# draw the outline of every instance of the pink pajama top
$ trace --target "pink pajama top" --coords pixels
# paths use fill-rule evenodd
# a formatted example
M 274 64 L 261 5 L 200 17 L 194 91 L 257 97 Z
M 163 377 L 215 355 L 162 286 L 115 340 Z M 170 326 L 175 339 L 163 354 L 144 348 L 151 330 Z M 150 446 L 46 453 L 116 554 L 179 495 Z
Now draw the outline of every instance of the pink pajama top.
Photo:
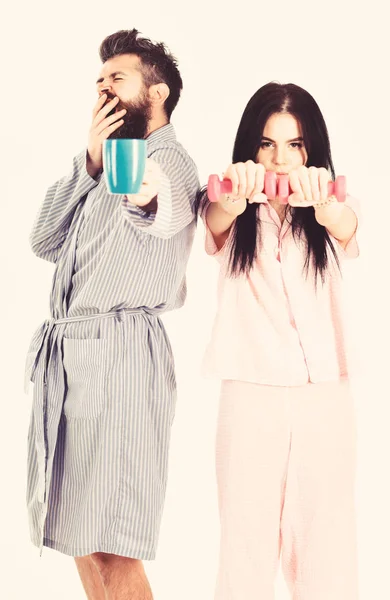
M 293 238 L 291 226 L 286 218 L 282 225 L 275 210 L 267 202 L 260 205 L 261 235 L 261 246 L 258 250 L 258 255 L 250 274 L 232 278 L 228 274 L 229 252 L 233 228 L 222 249 L 218 250 L 204 217 L 206 228 L 206 252 L 217 259 L 220 264 L 218 287 L 218 307 L 211 338 L 203 363 L 203 374 L 209 376 L 275 386 L 299 386 L 310 382 L 317 383 L 348 378 L 348 370 L 343 323 L 342 292 L 342 276 L 331 251 L 328 249 L 329 264 L 325 284 L 319 276 L 316 289 L 314 283 L 314 270 L 311 266 L 307 279 L 304 269 L 306 255 L 304 233 L 301 240 Z M 358 257 L 359 251 L 355 233 L 344 250 L 336 239 L 331 237 L 342 268 L 343 259 Z M 346 203 L 359 218 L 359 202 L 348 195 Z

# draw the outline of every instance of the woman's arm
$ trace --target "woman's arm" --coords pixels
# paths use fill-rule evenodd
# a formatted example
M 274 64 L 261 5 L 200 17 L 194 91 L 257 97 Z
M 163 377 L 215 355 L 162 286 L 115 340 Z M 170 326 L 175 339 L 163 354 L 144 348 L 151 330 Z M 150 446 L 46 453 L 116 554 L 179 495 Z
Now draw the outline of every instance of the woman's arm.
M 345 249 L 351 239 L 357 230 L 358 220 L 354 211 L 346 205 L 337 202 L 323 207 L 315 207 L 315 216 L 318 223 L 326 228 L 329 234 L 335 238 L 339 243 Z
M 226 198 L 222 198 L 217 203 L 210 203 L 207 209 L 206 216 L 206 222 L 209 229 L 213 236 L 216 245 L 219 251 L 223 247 L 229 235 L 230 229 L 237 217 L 237 214 L 231 214 L 223 208 L 223 203 L 226 202 Z
M 237 217 L 244 212 L 247 206 L 247 200 L 249 203 L 267 201 L 263 192 L 265 171 L 263 165 L 254 163 L 252 160 L 245 163 L 241 163 L 231 164 L 226 171 L 224 177 L 232 181 L 232 195 L 222 194 L 217 202 L 209 204 L 206 214 L 206 222 L 209 229 L 212 234 L 218 250 L 222 248 L 228 237 L 232 226 Z

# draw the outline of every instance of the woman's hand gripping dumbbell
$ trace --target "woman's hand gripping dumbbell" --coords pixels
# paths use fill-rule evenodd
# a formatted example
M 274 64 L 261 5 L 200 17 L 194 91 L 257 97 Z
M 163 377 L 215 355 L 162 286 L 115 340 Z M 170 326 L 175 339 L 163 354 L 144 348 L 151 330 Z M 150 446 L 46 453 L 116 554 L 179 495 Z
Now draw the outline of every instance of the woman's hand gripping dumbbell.
M 269 200 L 274 200 L 277 196 L 282 204 L 288 204 L 290 195 L 297 194 L 296 185 L 291 186 L 290 177 L 294 177 L 295 181 L 299 181 L 299 176 L 295 174 L 278 174 L 272 171 L 267 171 L 264 175 L 264 185 L 263 192 Z M 228 178 L 220 180 L 218 175 L 210 175 L 207 190 L 210 202 L 217 202 L 222 194 L 231 194 L 233 187 L 232 181 Z M 329 181 L 327 184 L 328 197 L 335 196 L 338 202 L 344 202 L 347 194 L 346 187 L 346 180 L 345 176 L 338 176 L 335 181 Z M 310 206 L 316 203 L 303 201 L 298 203 L 294 202 L 294 205 Z M 304 167 L 300 170 L 310 172 L 310 168 Z M 315 170 L 319 172 L 320 168 Z

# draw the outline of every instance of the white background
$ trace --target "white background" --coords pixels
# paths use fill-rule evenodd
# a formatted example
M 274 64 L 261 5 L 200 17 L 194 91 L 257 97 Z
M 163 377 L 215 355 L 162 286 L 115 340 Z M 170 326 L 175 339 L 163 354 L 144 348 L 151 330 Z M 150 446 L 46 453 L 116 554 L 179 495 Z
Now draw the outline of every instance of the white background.
M 38 551 L 30 544 L 24 499 L 25 489 L 26 433 L 32 397 L 23 395 L 23 373 L 25 354 L 32 332 L 48 314 L 48 299 L 54 266 L 36 258 L 29 249 L 28 234 L 47 187 L 70 170 L 72 157 L 85 146 L 96 93 L 94 85 L 99 70 L 98 47 L 104 37 L 120 29 L 136 27 L 147 36 L 165 43 L 177 55 L 185 87 L 173 120 L 179 139 L 196 161 L 203 184 L 211 172 L 221 173 L 229 162 L 239 119 L 250 96 L 262 85 L 271 80 L 296 83 L 309 91 L 319 103 L 329 128 L 336 173 L 347 175 L 350 193 L 361 200 L 365 218 L 360 240 L 363 257 L 349 266 L 345 275 L 352 347 L 358 351 L 361 367 L 359 377 L 354 381 L 359 432 L 359 460 L 357 490 L 361 600 L 389 599 L 390 475 L 390 419 L 388 378 L 390 325 L 388 280 L 389 148 L 388 29 L 384 2 L 321 2 L 281 1 L 277 3 L 199 1 L 99 2 L 29 2 L 9 3 L 2 16 L 1 49 L 1 260 L 1 319 L 0 520 L 1 599 L 75 600 L 85 598 L 72 559 L 46 549 L 41 560 Z M 203 227 L 200 223 L 188 270 L 189 296 L 185 307 L 165 319 L 176 357 L 179 395 L 171 447 L 170 476 L 157 561 L 146 566 L 157 600 L 212 600 L 217 561 L 219 531 L 214 472 L 214 441 L 219 383 L 201 379 L 200 365 L 215 311 L 216 265 L 203 252 Z M 281 578 L 277 584 L 279 600 L 288 598 Z

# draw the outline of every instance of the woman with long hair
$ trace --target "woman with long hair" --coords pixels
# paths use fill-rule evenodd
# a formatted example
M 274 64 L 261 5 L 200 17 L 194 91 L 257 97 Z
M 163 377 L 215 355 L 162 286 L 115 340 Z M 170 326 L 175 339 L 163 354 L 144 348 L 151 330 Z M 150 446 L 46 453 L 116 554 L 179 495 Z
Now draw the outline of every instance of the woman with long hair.
M 210 203 L 206 189 L 199 193 L 198 203 L 206 228 L 206 251 L 220 262 L 218 311 L 205 359 L 206 372 L 222 379 L 217 436 L 217 476 L 221 529 L 220 556 L 216 600 L 273 600 L 274 582 L 281 554 L 284 575 L 293 600 L 357 600 L 357 580 L 354 489 L 356 436 L 353 401 L 350 388 L 342 306 L 342 266 L 345 259 L 357 257 L 358 201 L 348 195 L 343 203 L 330 193 L 328 185 L 335 176 L 326 124 L 317 103 L 307 91 L 293 84 L 270 83 L 260 88 L 246 106 L 236 136 L 232 160 L 223 177 L 231 182 L 232 191 Z M 265 195 L 264 182 L 271 170 L 271 177 L 288 179 L 288 203 L 279 195 L 271 199 Z

